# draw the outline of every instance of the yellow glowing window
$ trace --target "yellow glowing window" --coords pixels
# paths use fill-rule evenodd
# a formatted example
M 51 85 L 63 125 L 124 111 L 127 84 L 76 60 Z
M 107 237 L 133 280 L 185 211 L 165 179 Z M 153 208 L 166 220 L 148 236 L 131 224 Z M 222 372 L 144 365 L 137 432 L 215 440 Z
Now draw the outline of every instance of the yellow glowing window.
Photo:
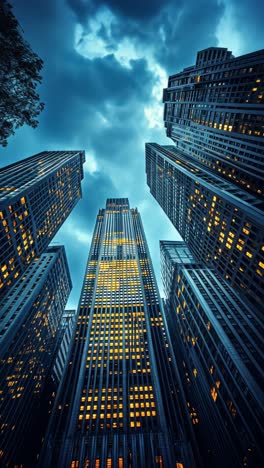
M 211 395 L 214 401 L 216 401 L 218 395 L 216 390 L 214 386 L 211 390 Z
M 25 204 L 26 200 L 25 202 L 25 197 L 22 197 L 20 200 L 21 204 Z
M 258 263 L 261 268 L 264 269 L 264 263 L 260 261 L 259 263 Z
M 247 257 L 252 258 L 253 254 L 248 251 L 247 250 L 246 255 Z

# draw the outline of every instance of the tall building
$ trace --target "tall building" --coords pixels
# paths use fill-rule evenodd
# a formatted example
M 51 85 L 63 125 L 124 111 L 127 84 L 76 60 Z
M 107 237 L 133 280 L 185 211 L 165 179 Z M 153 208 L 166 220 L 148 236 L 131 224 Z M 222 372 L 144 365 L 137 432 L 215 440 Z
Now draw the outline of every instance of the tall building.
M 81 468 L 86 467 L 117 467 L 172 466 L 179 468 L 194 466 L 191 451 L 186 443 L 182 427 L 182 416 L 178 402 L 177 384 L 172 378 L 171 368 L 174 364 L 167 338 L 162 306 L 159 296 L 141 220 L 137 209 L 130 209 L 128 199 L 107 199 L 106 208 L 99 210 L 88 260 L 78 311 L 78 318 L 67 370 L 61 383 L 41 457 L 40 466 Z
M 195 431 L 204 466 L 209 468 L 226 466 L 235 467 L 245 466 L 254 468 L 262 466 L 264 455 L 263 447 L 264 385 L 264 354 L 263 323 L 253 309 L 248 307 L 229 285 L 212 269 L 197 263 L 184 242 L 160 241 L 162 274 L 166 298 L 166 311 L 167 321 L 185 393 L 185 399 Z
M 85 151 L 56 151 L 54 152 L 43 152 L 0 169 L 0 297 L 4 296 L 10 289 L 34 258 L 40 256 L 45 250 L 50 242 L 81 196 L 81 180 L 83 176 L 83 164 L 85 160 Z
M 167 134 L 175 143 L 178 150 L 185 153 L 196 162 L 201 164 L 222 178 L 232 182 L 241 188 L 264 200 L 264 163 L 263 159 L 264 143 L 264 50 L 262 50 L 234 58 L 228 49 L 212 47 L 198 52 L 195 65 L 191 66 L 176 74 L 169 77 L 168 86 L 164 91 L 163 97 L 164 105 L 164 118 Z
M 263 313 L 264 263 L 264 214 L 261 208 L 261 201 L 252 195 L 228 181 L 221 178 L 193 160 L 173 146 L 163 146 L 153 143 L 146 143 L 146 164 L 147 182 L 153 195 L 187 244 L 196 259 L 214 267 L 233 286 L 237 288 L 246 295 L 252 304 L 257 304 L 260 313 Z
M 21 466 L 25 461 L 25 457 L 33 455 L 35 446 L 38 442 L 39 433 L 35 434 L 32 429 L 40 411 L 39 404 L 46 378 L 50 372 L 60 328 L 60 323 L 69 294 L 72 286 L 64 246 L 54 246 L 48 248 L 40 257 L 34 259 L 5 299 L 0 304 L 0 364 L 1 368 L 0 387 L 0 450 L 1 466 Z M 40 417 L 36 426 L 39 432 L 42 421 Z M 31 450 L 25 450 L 28 444 Z
M 75 321 L 76 317 L 76 310 L 65 310 L 60 323 L 60 338 L 58 342 L 57 350 L 55 351 L 54 362 L 52 372 L 52 378 L 57 387 L 60 382 L 67 363 L 67 357 L 69 352 L 69 348 L 74 328 Z

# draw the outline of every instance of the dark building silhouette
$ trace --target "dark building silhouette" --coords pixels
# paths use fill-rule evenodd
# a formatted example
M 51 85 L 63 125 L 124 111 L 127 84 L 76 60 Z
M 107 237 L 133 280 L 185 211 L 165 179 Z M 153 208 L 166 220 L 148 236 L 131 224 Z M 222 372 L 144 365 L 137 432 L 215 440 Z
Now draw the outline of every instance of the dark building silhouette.
M 64 246 L 54 246 L 48 248 L 40 257 L 34 259 L 4 300 L 0 303 L 0 364 L 1 368 L 0 387 L 0 446 L 1 466 L 20 466 L 25 462 L 32 466 L 36 448 L 40 441 L 41 433 L 43 429 L 42 419 L 48 416 L 41 411 L 40 404 L 47 378 L 51 372 L 54 352 L 56 348 L 60 329 L 60 323 L 72 286 Z
M 185 394 L 185 399 L 196 435 L 204 467 L 236 467 L 245 466 L 254 468 L 262 466 L 264 455 L 263 449 L 264 385 L 264 354 L 263 323 L 253 309 L 248 307 L 221 276 L 213 269 L 197 263 L 184 242 L 160 241 L 162 274 L 166 298 L 166 318 Z
M 178 384 L 173 378 L 175 360 L 171 355 L 162 308 L 140 216 L 137 209 L 130 209 L 128 199 L 107 199 L 106 208 L 100 210 L 97 218 L 82 289 L 77 316 L 77 324 L 73 338 L 68 367 L 60 386 L 40 460 L 40 466 L 81 468 L 86 467 L 169 467 L 183 468 L 194 466 L 191 449 L 187 443 L 183 429 L 183 418 L 178 400 Z
M 67 358 L 72 335 L 74 329 L 74 325 L 76 320 L 76 310 L 65 310 L 60 323 L 60 338 L 58 342 L 57 350 L 56 350 L 54 358 L 54 362 L 52 372 L 52 378 L 56 386 L 58 386 L 60 382 L 67 364 Z
M 218 272 L 242 293 L 246 295 L 249 301 L 257 305 L 259 312 L 263 314 L 264 258 L 264 213 L 260 208 L 258 199 L 229 182 L 222 179 L 195 162 L 172 146 L 161 146 L 154 143 L 146 143 L 146 164 L 147 182 L 153 195 L 187 244 L 196 259 L 216 268 Z
M 40 256 L 45 250 L 81 196 L 81 180 L 83 176 L 83 164 L 85 160 L 85 151 L 49 151 L 43 152 L 0 169 L 0 297 L 3 297 L 10 289 L 34 258 Z
M 176 74 L 169 77 L 168 86 L 164 91 L 163 97 L 164 105 L 164 118 L 167 135 L 174 141 L 178 150 L 185 153 L 196 162 L 201 164 L 221 178 L 231 181 L 242 189 L 251 193 L 264 201 L 264 163 L 263 159 L 264 143 L 264 50 L 262 50 L 234 58 L 228 49 L 212 47 L 198 52 L 195 65 L 191 66 Z

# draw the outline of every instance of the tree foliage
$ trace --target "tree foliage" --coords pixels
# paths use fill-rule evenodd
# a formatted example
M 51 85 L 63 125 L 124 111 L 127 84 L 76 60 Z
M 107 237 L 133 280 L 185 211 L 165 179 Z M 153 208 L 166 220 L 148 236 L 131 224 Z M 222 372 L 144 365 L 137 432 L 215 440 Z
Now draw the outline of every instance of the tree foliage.
M 24 40 L 20 26 L 17 20 L 13 14 L 11 5 L 4 0 L 0 0 L 0 144 L 6 147 L 8 137 L 15 133 L 15 129 L 25 124 L 27 124 L 35 128 L 38 124 L 37 117 L 44 107 L 43 103 L 39 102 L 39 96 L 36 90 L 37 86 L 41 81 L 40 71 L 43 65 L 43 61 L 32 51 L 28 43 Z

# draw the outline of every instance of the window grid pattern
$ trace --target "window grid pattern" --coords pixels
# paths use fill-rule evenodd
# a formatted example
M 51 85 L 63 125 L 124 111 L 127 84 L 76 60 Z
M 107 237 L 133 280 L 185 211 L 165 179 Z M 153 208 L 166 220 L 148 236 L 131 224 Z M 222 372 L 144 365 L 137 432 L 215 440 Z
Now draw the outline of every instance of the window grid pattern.
M 58 396 L 48 439 L 48 443 L 53 445 L 52 457 L 48 459 L 44 457 L 43 467 L 46 462 L 58 467 L 60 462 L 70 466 L 102 466 L 108 465 L 130 467 L 151 463 L 151 466 L 173 466 L 183 460 L 182 443 L 179 439 L 178 420 L 174 419 L 174 445 L 169 434 L 169 423 L 166 427 L 161 385 L 168 385 L 166 380 L 161 384 L 159 380 L 161 369 L 168 365 L 169 352 L 165 329 L 164 320 L 142 224 L 137 209 L 130 209 L 127 199 L 107 199 L 106 210 L 99 210 L 86 270 L 68 368 L 65 375 L 63 390 Z M 173 403 L 169 391 L 166 396 L 173 414 Z M 162 348 L 164 348 L 164 358 L 159 358 Z
M 81 180 L 83 176 L 82 165 L 84 161 L 84 152 L 44 152 L 27 159 L 6 167 L 0 170 L 0 237 L 1 241 L 0 254 L 0 297 L 4 296 L 29 264 L 31 263 L 35 256 L 40 256 L 44 251 L 81 196 Z
M 59 332 L 62 315 L 72 287 L 64 247 L 51 247 L 30 265 L 20 282 L 13 287 L 7 300 L 2 301 L 0 309 L 1 324 L 0 333 L 0 353 L 1 375 L 0 381 L 1 443 L 1 464 L 6 465 L 20 463 L 24 456 L 22 447 L 32 438 L 31 430 L 34 423 L 34 414 L 38 414 L 38 406 L 45 382 L 50 370 Z
M 168 243 L 164 241 L 161 245 L 162 259 L 162 276 L 166 289 L 167 304 L 166 313 L 177 359 L 182 364 L 179 368 L 186 395 L 186 402 L 205 460 L 210 450 L 215 458 L 210 461 L 216 466 L 221 466 L 224 454 L 233 453 L 233 464 L 245 463 L 256 467 L 261 459 L 261 442 L 263 435 L 263 373 L 264 353 L 263 324 L 254 309 L 249 308 L 227 283 L 213 270 L 185 260 L 179 261 L 179 256 L 171 255 L 173 248 L 173 242 Z M 184 248 L 188 250 L 183 242 L 174 243 L 174 251 Z M 173 274 L 167 267 L 169 263 Z
M 251 195 L 224 181 L 219 180 L 205 170 L 197 167 L 180 153 L 176 153 L 167 148 L 149 142 L 146 146 L 146 162 L 147 182 L 152 193 L 187 244 L 195 258 L 216 268 L 228 282 L 242 291 L 252 303 L 262 304 L 262 293 L 264 285 L 264 218 L 263 213 L 259 208 L 259 201 Z
M 175 143 L 178 149 L 183 151 L 196 161 L 200 162 L 220 177 L 229 180 L 263 200 L 263 189 L 264 167 L 263 157 L 264 133 L 264 50 L 235 58 L 226 50 L 222 53 L 223 49 L 211 48 L 198 53 L 196 64 L 169 78 L 168 88 L 164 89 L 164 118 L 167 134 Z M 208 52 L 219 56 L 212 60 L 199 60 L 199 54 L 205 56 Z

